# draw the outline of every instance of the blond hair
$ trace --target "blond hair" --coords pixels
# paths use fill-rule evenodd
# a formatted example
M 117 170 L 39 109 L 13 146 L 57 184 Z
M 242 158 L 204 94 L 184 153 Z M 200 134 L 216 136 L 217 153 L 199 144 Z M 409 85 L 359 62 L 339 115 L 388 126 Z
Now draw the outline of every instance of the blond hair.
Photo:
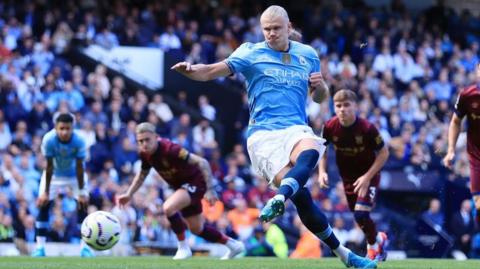
M 145 132 L 156 133 L 156 129 L 154 125 L 148 122 L 144 122 L 139 124 L 136 126 L 136 134 L 145 133 Z
M 274 18 L 279 17 L 283 18 L 288 22 L 290 21 L 288 15 L 287 11 L 282 7 L 277 5 L 271 5 L 262 13 L 261 18 L 265 17 L 269 17 Z
M 356 93 L 351 90 L 347 89 L 341 89 L 334 94 L 333 101 L 336 102 L 341 102 L 348 101 L 357 102 L 357 97 Z

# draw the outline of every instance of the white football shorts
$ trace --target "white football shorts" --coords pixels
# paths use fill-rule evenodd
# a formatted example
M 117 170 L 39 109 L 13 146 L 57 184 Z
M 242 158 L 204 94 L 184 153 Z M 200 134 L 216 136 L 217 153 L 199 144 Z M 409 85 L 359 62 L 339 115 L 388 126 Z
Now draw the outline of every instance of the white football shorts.
M 80 191 L 78 186 L 78 182 L 76 176 L 70 177 L 60 177 L 53 175 L 50 183 L 49 200 L 53 200 L 60 194 L 66 194 L 70 190 L 72 191 L 75 198 L 78 198 Z M 39 189 L 39 196 L 45 192 L 46 184 L 46 174 L 44 170 L 41 179 Z M 84 190 L 89 190 L 88 177 L 86 173 L 84 175 Z
M 307 138 L 311 138 L 317 140 L 320 148 L 320 159 L 325 150 L 324 139 L 315 135 L 310 127 L 305 125 L 295 125 L 285 129 L 275 130 L 262 130 L 254 132 L 247 140 L 247 149 L 254 169 L 257 174 L 265 178 L 271 185 L 275 177 L 290 161 L 290 155 L 295 145 L 301 140 Z

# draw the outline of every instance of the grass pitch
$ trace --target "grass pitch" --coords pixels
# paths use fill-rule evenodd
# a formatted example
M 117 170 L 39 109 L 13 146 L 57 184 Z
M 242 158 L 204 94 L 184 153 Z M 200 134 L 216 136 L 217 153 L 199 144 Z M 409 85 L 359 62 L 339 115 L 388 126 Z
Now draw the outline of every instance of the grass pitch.
M 20 257 L 0 257 L 0 269 L 71 269 L 73 268 L 84 269 L 168 269 L 173 268 L 184 269 L 317 269 L 341 269 L 346 268 L 338 259 L 330 258 L 302 260 L 270 258 L 244 258 L 226 261 L 211 258 L 197 257 L 183 261 L 173 261 L 171 257 L 159 256 L 150 256 L 146 257 L 100 257 L 85 259 L 74 257 L 52 257 L 42 258 Z M 456 261 L 448 259 L 410 259 L 406 260 L 396 260 L 380 263 L 378 268 L 401 269 L 469 269 L 480 268 L 480 260 Z

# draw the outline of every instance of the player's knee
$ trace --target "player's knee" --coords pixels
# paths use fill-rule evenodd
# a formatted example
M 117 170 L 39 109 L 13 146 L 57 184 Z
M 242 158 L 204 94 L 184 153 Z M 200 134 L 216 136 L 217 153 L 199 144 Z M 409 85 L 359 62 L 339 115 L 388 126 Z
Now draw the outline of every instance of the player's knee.
M 200 235 L 202 232 L 204 227 L 202 226 L 204 225 L 197 224 L 193 224 L 193 226 L 190 222 L 189 225 L 189 229 L 192 233 L 196 235 Z
M 370 212 L 366 211 L 361 211 L 357 210 L 355 211 L 354 212 L 354 217 L 357 223 L 360 225 L 363 223 L 365 223 L 370 217 Z
M 478 210 L 480 210 L 480 195 L 477 195 L 473 197 L 474 203 L 475 204 L 475 208 Z
M 163 209 L 164 214 L 168 217 L 169 217 L 175 214 L 176 212 L 176 211 L 173 207 L 168 204 L 166 204 L 164 203 L 162 207 Z

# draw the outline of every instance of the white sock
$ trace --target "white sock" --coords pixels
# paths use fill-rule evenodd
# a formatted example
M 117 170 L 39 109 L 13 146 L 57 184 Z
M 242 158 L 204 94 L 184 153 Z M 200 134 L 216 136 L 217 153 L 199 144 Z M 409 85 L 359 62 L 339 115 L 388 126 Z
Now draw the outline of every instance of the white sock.
M 374 243 L 376 244 L 370 245 L 372 244 L 367 244 L 367 249 L 371 249 L 378 250 L 378 242 L 378 241 Z
M 282 194 L 276 194 L 273 198 L 277 200 L 282 200 L 280 201 L 285 202 L 285 196 Z
M 36 236 L 37 248 L 44 248 L 45 246 L 46 241 L 46 237 L 44 236 Z
M 187 248 L 189 249 L 190 248 L 188 244 L 187 240 L 184 240 L 180 241 L 179 239 L 178 243 L 178 247 L 179 249 L 182 248 L 182 249 Z
M 80 247 L 81 249 L 85 248 L 89 248 L 89 246 L 84 242 L 86 241 L 80 240 Z
M 234 239 L 229 237 L 226 243 L 225 244 L 228 248 L 232 248 L 236 245 L 237 241 Z
M 379 243 L 383 241 L 383 239 L 378 232 L 376 238 L 376 243 Z
M 351 251 L 347 248 L 340 244 L 338 248 L 333 250 L 332 250 L 337 257 L 338 257 L 346 264 L 348 260 L 348 255 Z

